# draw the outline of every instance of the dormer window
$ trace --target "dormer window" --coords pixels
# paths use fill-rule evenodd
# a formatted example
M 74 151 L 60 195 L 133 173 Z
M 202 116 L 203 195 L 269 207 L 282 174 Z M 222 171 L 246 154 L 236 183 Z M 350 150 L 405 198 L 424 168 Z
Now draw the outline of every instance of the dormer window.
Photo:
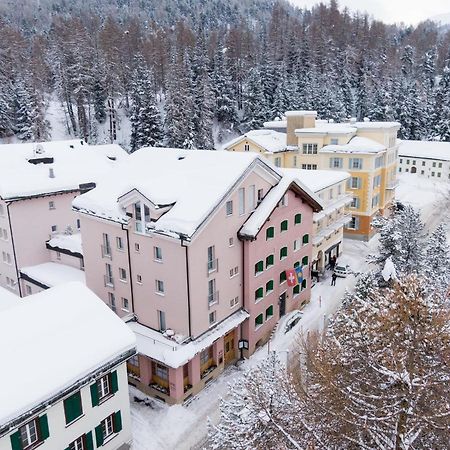
M 136 232 L 144 234 L 147 225 L 150 221 L 150 208 L 146 205 L 141 202 L 135 202 L 134 205 L 135 228 Z

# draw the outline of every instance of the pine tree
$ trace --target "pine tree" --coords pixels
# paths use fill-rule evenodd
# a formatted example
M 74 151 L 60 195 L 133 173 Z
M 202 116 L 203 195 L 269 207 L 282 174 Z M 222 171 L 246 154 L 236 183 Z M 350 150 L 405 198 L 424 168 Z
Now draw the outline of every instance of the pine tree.
M 434 119 L 436 134 L 439 139 L 443 141 L 450 141 L 450 120 L 448 119 L 450 116 L 450 60 L 449 60 L 443 72 L 442 78 L 440 79 L 436 94 L 436 111 Z
M 0 138 L 5 137 L 9 135 L 13 132 L 12 115 L 11 106 L 13 103 L 11 90 L 9 84 L 5 78 L 0 77 Z
M 33 139 L 32 126 L 32 112 L 33 108 L 32 101 L 30 97 L 30 93 L 25 86 L 25 82 L 19 81 L 14 85 L 14 105 L 15 109 L 14 128 L 15 132 L 21 141 L 30 141 Z
M 95 115 L 95 119 L 100 123 L 104 123 L 106 120 L 106 108 L 107 92 L 105 88 L 105 77 L 102 69 L 98 66 L 94 74 L 93 91 L 93 103 Z
M 270 119 L 269 112 L 270 114 L 270 107 L 267 103 L 261 81 L 261 76 L 260 71 L 256 68 L 252 68 L 246 84 L 244 88 L 243 101 L 244 116 L 241 125 L 241 131 L 246 132 L 252 129 L 261 128 L 264 122 Z
M 447 240 L 446 232 L 444 227 L 441 223 L 430 236 L 427 242 L 425 254 L 424 271 L 430 284 L 445 293 L 450 289 L 450 246 Z

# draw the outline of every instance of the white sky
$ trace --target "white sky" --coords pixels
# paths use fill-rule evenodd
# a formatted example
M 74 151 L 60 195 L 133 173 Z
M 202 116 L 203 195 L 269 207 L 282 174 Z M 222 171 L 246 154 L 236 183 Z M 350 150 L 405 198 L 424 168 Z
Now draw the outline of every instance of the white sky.
M 450 0 L 338 0 L 339 7 L 342 8 L 346 6 L 351 10 L 359 10 L 387 23 L 401 22 L 414 24 L 437 15 L 450 13 Z M 299 7 L 309 7 L 321 2 L 318 0 L 290 0 L 290 2 Z M 328 4 L 328 0 L 322 2 Z

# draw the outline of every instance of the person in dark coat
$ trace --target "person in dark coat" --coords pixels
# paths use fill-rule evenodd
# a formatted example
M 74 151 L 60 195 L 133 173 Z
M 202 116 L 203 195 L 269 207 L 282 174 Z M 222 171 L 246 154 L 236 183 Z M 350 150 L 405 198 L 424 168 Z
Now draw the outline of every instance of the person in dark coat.
M 337 285 L 336 284 L 337 275 L 334 273 L 332 274 L 332 278 L 331 285 L 333 286 Z
M 330 270 L 332 270 L 333 271 L 335 267 L 336 263 L 336 257 L 334 256 L 333 255 L 330 259 Z

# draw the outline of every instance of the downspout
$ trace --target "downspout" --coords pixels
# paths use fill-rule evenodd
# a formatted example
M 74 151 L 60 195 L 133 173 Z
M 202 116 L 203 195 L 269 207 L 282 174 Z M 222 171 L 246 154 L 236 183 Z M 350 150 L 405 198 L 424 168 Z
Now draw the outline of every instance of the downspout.
M 128 256 L 129 270 L 130 280 L 131 300 L 132 312 L 134 316 L 135 314 L 134 302 L 133 283 L 133 279 L 131 262 L 130 249 L 129 234 L 129 230 L 128 228 L 124 228 L 124 224 L 121 224 L 123 230 L 127 231 L 126 232 L 127 244 Z
M 10 215 L 9 210 L 10 203 L 6 203 L 8 217 L 8 221 L 10 230 L 11 242 L 12 242 L 13 252 L 15 263 L 15 267 L 16 271 L 17 281 L 19 289 L 19 296 L 22 297 L 21 287 L 19 273 L 18 268 L 18 264 L 15 247 L 14 239 L 14 235 L 12 229 L 11 219 Z
M 185 254 L 186 272 L 187 294 L 188 319 L 188 326 L 189 336 L 192 337 L 191 322 L 191 313 L 190 296 L 190 292 L 189 271 L 189 265 L 188 250 L 188 246 L 184 244 L 185 240 L 184 236 L 180 236 L 181 242 L 181 246 L 185 248 Z

